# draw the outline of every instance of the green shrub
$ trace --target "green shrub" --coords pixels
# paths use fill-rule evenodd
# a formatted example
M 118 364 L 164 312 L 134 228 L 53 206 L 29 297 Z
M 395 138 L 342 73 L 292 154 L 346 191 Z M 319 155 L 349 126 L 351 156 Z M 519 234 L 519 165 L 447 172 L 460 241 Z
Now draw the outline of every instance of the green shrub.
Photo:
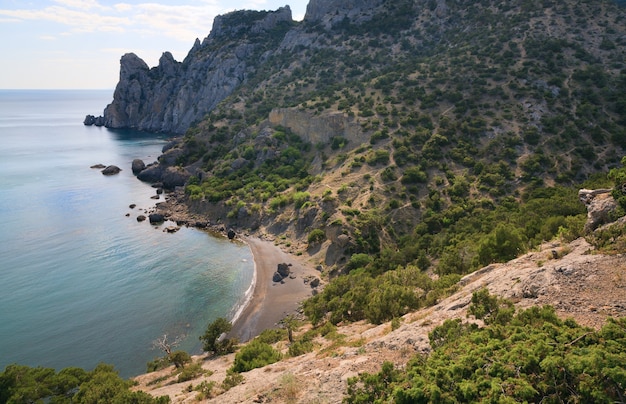
M 309 199 L 311 195 L 307 192 L 296 192 L 293 196 L 293 201 L 296 209 L 300 209 Z
M 503 224 L 497 227 L 489 234 L 481 238 L 478 244 L 477 258 L 480 265 L 487 265 L 494 262 L 505 262 L 517 257 L 521 252 L 526 250 L 525 245 L 525 241 L 523 235 L 514 227 Z
M 228 320 L 220 317 L 207 326 L 205 333 L 198 338 L 203 342 L 203 350 L 207 352 L 212 352 L 218 355 L 222 355 L 234 352 L 237 345 L 237 340 L 233 338 L 226 338 L 222 336 L 232 330 L 232 325 Z
M 235 372 L 246 372 L 250 370 L 268 365 L 276 362 L 282 359 L 282 355 L 270 345 L 264 342 L 259 341 L 255 339 L 243 347 L 236 355 L 231 369 Z
M 170 366 L 171 363 L 167 357 L 162 357 L 158 358 L 155 358 L 154 360 L 147 363 L 147 372 L 149 373 L 157 371 L 165 368 L 169 366 Z
M 289 356 L 294 357 L 302 355 L 313 351 L 314 347 L 313 343 L 310 341 L 297 341 L 290 345 L 288 350 Z
M 236 386 L 240 384 L 244 381 L 244 376 L 239 373 L 233 371 L 229 369 L 227 372 L 227 375 L 223 381 L 221 385 L 222 389 L 226 391 L 227 391 Z
M 274 329 L 266 329 L 259 334 L 255 339 L 261 342 L 269 344 L 273 344 L 279 341 L 287 339 L 287 330 L 282 328 L 276 328 Z
M 345 403 L 385 402 L 406 403 L 435 402 L 621 402 L 625 394 L 626 372 L 623 366 L 626 356 L 623 345 L 626 340 L 626 319 L 609 319 L 599 332 L 579 326 L 572 320 L 561 321 L 551 306 L 530 308 L 506 319 L 502 317 L 482 328 L 472 324 L 465 324 L 460 319 L 448 320 L 428 334 L 434 351 L 428 355 L 416 355 L 401 372 L 390 363 L 384 363 L 381 371 L 375 374 L 364 373 L 357 377 L 349 379 Z M 471 311 L 485 313 L 509 312 L 512 304 L 480 291 L 478 301 L 470 306 Z
M 313 229 L 309 234 L 307 238 L 308 244 L 315 244 L 320 243 L 326 238 L 324 230 L 320 229 Z
M 180 368 L 184 367 L 184 365 L 191 362 L 192 360 L 191 356 L 187 353 L 188 352 L 178 350 L 171 353 L 168 358 L 171 363 L 175 365 L 176 368 Z
M 177 383 L 180 383 L 195 379 L 196 378 L 203 374 L 203 370 L 200 363 L 194 363 L 186 367 L 182 368 L 181 372 L 178 374 Z

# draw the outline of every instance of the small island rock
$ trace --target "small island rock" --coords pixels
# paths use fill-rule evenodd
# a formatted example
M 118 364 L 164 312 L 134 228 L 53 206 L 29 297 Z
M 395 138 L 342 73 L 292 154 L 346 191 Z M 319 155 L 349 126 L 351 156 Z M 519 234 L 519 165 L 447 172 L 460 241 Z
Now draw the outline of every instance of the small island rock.
M 109 165 L 100 172 L 104 175 L 114 175 L 118 174 L 121 170 L 120 168 L 114 165 Z

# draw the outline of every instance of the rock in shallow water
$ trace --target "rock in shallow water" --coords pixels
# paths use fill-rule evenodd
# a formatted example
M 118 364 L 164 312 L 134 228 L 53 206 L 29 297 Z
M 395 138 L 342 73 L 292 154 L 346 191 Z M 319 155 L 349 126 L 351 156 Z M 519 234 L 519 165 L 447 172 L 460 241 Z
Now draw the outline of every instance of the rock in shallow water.
M 118 174 L 121 170 L 120 168 L 114 165 L 109 165 L 104 169 L 100 172 L 104 175 L 114 175 Z

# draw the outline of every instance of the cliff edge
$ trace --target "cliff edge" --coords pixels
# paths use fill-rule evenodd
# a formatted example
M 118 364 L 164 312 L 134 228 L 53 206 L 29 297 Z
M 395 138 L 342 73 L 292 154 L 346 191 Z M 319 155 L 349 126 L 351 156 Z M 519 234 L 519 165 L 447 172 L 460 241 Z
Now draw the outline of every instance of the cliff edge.
M 144 131 L 182 134 L 194 123 L 201 119 L 227 97 L 251 75 L 255 72 L 263 55 L 275 49 L 293 23 L 291 9 L 287 6 L 274 11 L 236 11 L 215 18 L 212 31 L 201 43 L 198 39 L 183 62 L 176 61 L 170 52 L 164 52 L 157 67 L 149 68 L 143 60 L 133 53 L 124 54 L 120 61 L 120 78 L 115 90 L 113 102 L 104 109 L 104 126 L 111 128 L 130 128 Z

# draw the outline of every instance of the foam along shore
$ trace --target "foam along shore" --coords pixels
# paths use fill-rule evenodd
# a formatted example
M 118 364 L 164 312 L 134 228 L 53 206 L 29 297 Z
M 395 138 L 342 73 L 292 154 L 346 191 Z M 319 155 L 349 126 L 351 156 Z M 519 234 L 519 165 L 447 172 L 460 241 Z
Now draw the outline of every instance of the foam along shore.
M 253 255 L 255 273 L 252 293 L 240 312 L 235 318 L 230 336 L 236 337 L 242 342 L 248 341 L 258 335 L 264 330 L 278 327 L 278 323 L 286 316 L 296 312 L 301 302 L 314 294 L 309 282 L 304 283 L 308 276 L 319 276 L 319 274 L 311 265 L 306 263 L 301 259 L 285 252 L 271 242 L 254 237 L 246 237 L 242 240 L 247 243 Z M 279 283 L 273 281 L 273 275 L 280 263 L 290 264 L 291 275 Z

